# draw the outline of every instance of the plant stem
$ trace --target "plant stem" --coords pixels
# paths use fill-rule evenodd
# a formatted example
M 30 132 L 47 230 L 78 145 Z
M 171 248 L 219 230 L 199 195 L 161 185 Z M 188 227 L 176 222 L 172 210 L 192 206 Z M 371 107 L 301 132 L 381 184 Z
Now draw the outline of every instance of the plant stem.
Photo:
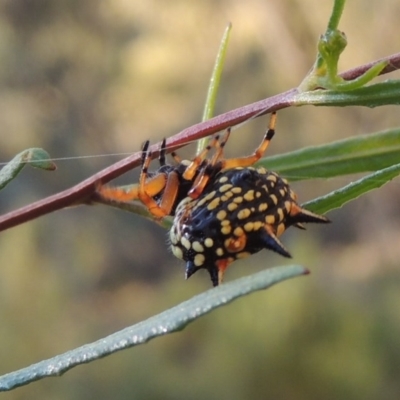
M 334 0 L 334 4 L 331 16 L 330 17 L 327 28 L 327 31 L 337 29 L 341 16 L 342 15 L 346 0 Z

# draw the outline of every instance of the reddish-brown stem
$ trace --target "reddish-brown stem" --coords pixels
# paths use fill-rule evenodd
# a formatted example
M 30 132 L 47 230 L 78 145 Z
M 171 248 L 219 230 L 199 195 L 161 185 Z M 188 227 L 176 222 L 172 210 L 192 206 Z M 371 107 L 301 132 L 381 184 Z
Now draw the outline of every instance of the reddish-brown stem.
M 0 217 L 0 231 L 10 228 L 54 211 L 70 206 L 82 204 L 90 204 L 96 195 L 96 187 L 101 183 L 106 183 L 139 165 L 141 156 L 137 153 L 108 167 L 88 178 L 82 182 L 66 190 L 6 214 Z M 167 140 L 167 145 L 169 149 L 180 147 L 187 143 L 204 137 L 245 121 L 252 117 L 259 116 L 290 106 L 298 89 L 292 89 L 281 94 L 236 109 L 185 129 Z M 388 61 L 388 65 L 380 74 L 391 72 L 400 68 L 400 53 L 398 53 L 344 72 L 341 76 L 347 80 L 354 79 L 361 75 L 373 65 L 381 61 Z M 158 156 L 159 143 L 151 147 L 153 157 Z

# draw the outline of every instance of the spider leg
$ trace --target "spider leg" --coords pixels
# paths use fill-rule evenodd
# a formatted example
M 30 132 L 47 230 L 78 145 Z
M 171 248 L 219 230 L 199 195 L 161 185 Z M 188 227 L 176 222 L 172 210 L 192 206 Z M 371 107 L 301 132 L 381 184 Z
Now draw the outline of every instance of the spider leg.
M 197 199 L 200 196 L 210 179 L 212 173 L 214 172 L 211 165 L 209 164 L 205 164 L 203 168 L 201 169 L 199 174 L 197 177 L 187 195 L 193 199 Z
M 130 185 L 126 187 L 101 186 L 97 189 L 98 194 L 105 200 L 124 203 L 139 199 L 140 185 Z M 145 181 L 145 191 L 150 196 L 154 196 L 160 193 L 164 189 L 167 179 L 165 174 L 159 174 L 147 180 L 147 172 L 146 170 Z M 141 158 L 142 172 L 147 159 L 147 166 L 151 160 L 148 149 L 149 147 L 149 141 L 147 141 L 143 144 Z M 162 151 L 160 150 L 160 155 Z
M 133 201 L 139 199 L 139 185 L 137 184 L 135 185 L 131 185 L 124 187 L 101 186 L 97 189 L 97 193 L 104 199 L 109 201 L 120 202 L 124 203 Z M 156 176 L 149 179 L 145 182 L 145 191 L 150 197 L 154 197 L 158 194 L 165 188 L 167 180 L 166 174 L 160 174 Z
M 101 186 L 97 189 L 97 192 L 102 199 L 109 201 L 125 203 L 138 199 L 138 185 L 134 185 L 126 188 L 121 187 Z
M 182 162 L 182 158 L 178 156 L 176 152 L 171 152 L 171 155 L 173 159 L 174 159 L 177 164 L 178 162 L 178 164 Z
M 215 144 L 216 150 L 216 151 L 209 163 L 213 166 L 217 163 L 217 161 L 223 157 L 223 151 L 226 144 L 230 136 L 231 132 L 231 127 L 228 127 L 222 139 Z
M 217 164 L 217 163 L 223 156 L 223 150 L 225 145 L 229 138 L 231 131 L 230 126 L 226 131 L 226 132 L 221 141 L 216 143 L 214 147 L 216 147 L 216 151 L 214 155 L 210 161 L 201 169 L 192 186 L 192 187 L 188 193 L 189 196 L 194 199 L 198 198 L 203 191 L 210 179 L 211 175 L 214 171 L 213 167 Z
M 141 166 L 143 167 L 147 155 L 150 142 L 148 139 L 147 141 L 145 141 L 142 147 L 141 156 Z
M 159 162 L 160 166 L 164 166 L 166 164 L 165 160 L 166 160 L 165 154 L 166 156 L 166 139 L 164 138 L 162 142 L 160 147 L 159 158 Z
M 162 216 L 171 215 L 172 210 L 177 198 L 178 194 L 179 186 L 180 184 L 178 176 L 176 172 L 172 172 L 168 175 L 164 191 L 160 202 L 158 206 L 160 210 L 164 215 Z
M 160 174 L 153 178 L 147 181 L 148 168 L 151 160 L 151 152 L 149 151 L 146 155 L 139 180 L 138 193 L 138 198 L 148 209 L 153 216 L 160 219 L 170 214 L 178 193 L 179 185 L 179 180 L 177 174 L 173 172 L 167 175 L 165 174 Z M 152 190 L 152 183 L 159 183 L 160 178 L 161 176 L 163 180 L 161 186 L 157 188 L 155 194 Z M 161 193 L 163 191 L 160 203 L 157 202 L 153 197 L 157 194 Z
M 186 180 L 192 180 L 196 173 L 199 167 L 211 149 L 218 146 L 219 140 L 219 135 L 217 135 L 210 139 L 209 143 L 191 162 L 188 166 L 183 174 L 183 178 Z
M 269 144 L 275 133 L 276 113 L 272 113 L 268 129 L 261 144 L 259 145 L 252 155 L 246 157 L 238 158 L 234 158 L 220 161 L 222 169 L 228 169 L 238 167 L 248 167 L 252 165 L 260 159 L 268 148 Z

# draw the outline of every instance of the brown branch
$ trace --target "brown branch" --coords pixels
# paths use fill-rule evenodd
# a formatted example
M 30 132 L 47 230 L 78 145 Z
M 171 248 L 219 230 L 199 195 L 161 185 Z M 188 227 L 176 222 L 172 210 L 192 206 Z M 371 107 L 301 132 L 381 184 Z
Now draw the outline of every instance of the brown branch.
M 6 214 L 0 217 L 0 231 L 10 228 L 49 213 L 63 208 L 81 204 L 89 204 L 95 199 L 97 186 L 101 183 L 106 183 L 129 171 L 140 164 L 140 155 L 134 154 L 108 167 L 88 178 L 82 182 L 66 190 Z M 281 94 L 236 109 L 185 129 L 167 140 L 168 148 L 178 148 L 188 142 L 199 139 L 245 121 L 252 117 L 259 116 L 290 106 L 297 91 L 295 88 Z M 388 65 L 380 74 L 391 72 L 400 68 L 400 53 L 398 53 L 344 72 L 341 76 L 347 80 L 354 79 L 361 75 L 373 65 L 381 61 L 388 61 Z M 154 157 L 158 156 L 159 143 L 151 147 Z
M 138 166 L 140 162 L 140 155 L 136 153 L 108 167 L 88 178 L 82 182 L 66 190 L 38 201 L 6 214 L 0 217 L 0 231 L 10 228 L 54 211 L 67 207 L 91 202 L 91 197 L 96 195 L 96 189 L 100 183 L 104 184 L 114 179 Z M 275 110 L 290 106 L 290 101 L 296 92 L 296 88 L 282 94 L 239 108 L 206 121 L 192 126 L 171 137 L 167 142 L 167 148 L 175 148 L 183 146 L 185 143 L 196 140 L 240 123 L 258 114 L 262 115 Z M 152 155 L 155 158 L 158 154 L 159 144 L 156 144 L 151 147 Z

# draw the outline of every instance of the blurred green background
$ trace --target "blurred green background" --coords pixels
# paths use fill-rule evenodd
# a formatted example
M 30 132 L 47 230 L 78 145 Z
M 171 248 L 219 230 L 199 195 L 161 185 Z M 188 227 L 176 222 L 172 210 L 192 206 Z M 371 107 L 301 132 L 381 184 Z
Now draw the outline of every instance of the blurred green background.
M 0 162 L 5 162 L 27 147 L 42 147 L 59 160 L 56 173 L 27 169 L 0 194 L 1 214 L 63 190 L 140 148 L 146 138 L 156 143 L 201 119 L 208 82 L 223 30 L 230 20 L 233 29 L 217 107 L 218 114 L 297 86 L 313 63 L 318 36 L 324 32 L 333 2 L 310 0 L 189 1 L 91 0 L 1 0 L 0 5 Z M 282 239 L 293 254 L 295 262 L 307 266 L 313 274 L 281 284 L 265 292 L 253 294 L 198 320 L 183 331 L 75 369 L 60 378 L 44 380 L 2 395 L 10 399 L 42 398 L 61 399 L 269 399 L 398 399 L 400 395 L 400 248 L 399 179 L 329 215 L 334 224 L 287 232 Z M 210 287 L 209 277 L 203 272 L 184 282 L 184 265 L 168 252 L 166 232 L 155 224 L 135 216 L 103 206 L 64 209 L 0 234 L 0 375 L 95 340 L 162 311 Z M 277 131 L 269 155 L 400 125 L 398 108 L 302 108 L 280 111 Z M 340 27 L 347 35 L 350 43 L 341 60 L 341 71 L 399 51 L 398 27 L 400 2 L 392 0 L 353 0 L 347 3 Z M 228 155 L 249 154 L 260 141 L 269 117 L 253 120 L 233 133 L 227 149 Z M 257 255 L 234 264 L 226 273 L 226 281 L 287 261 L 265 250 Z M 301 202 L 345 185 L 355 177 L 295 183 Z M 136 182 L 136 171 L 125 175 L 118 183 Z M 181 153 L 189 158 L 196 150 L 194 145 Z

